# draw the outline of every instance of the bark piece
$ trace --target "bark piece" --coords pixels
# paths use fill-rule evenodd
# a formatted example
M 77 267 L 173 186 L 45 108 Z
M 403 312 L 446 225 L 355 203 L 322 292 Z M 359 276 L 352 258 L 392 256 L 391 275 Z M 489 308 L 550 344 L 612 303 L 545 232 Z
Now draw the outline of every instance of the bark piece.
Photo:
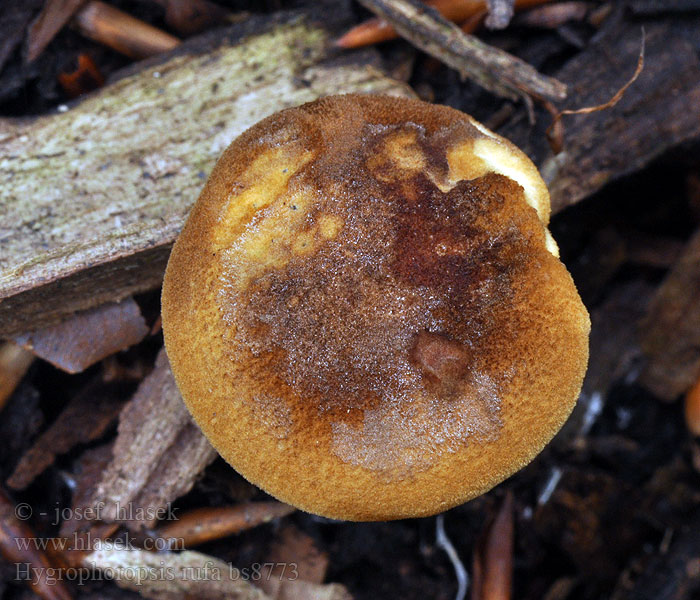
M 345 590 L 339 586 L 331 585 L 322 585 L 328 565 L 328 556 L 317 549 L 312 538 L 290 525 L 283 529 L 281 536 L 272 546 L 264 568 L 265 575 L 259 580 L 259 586 L 269 595 L 277 600 L 319 600 L 329 598 L 342 598 Z
M 550 190 L 553 212 L 557 212 L 600 190 L 607 183 L 641 169 L 668 150 L 700 136 L 700 61 L 692 45 L 679 34 L 672 23 L 645 23 L 646 41 L 644 70 L 614 108 L 590 114 L 564 117 L 564 151 L 553 157 L 545 139 L 544 130 L 550 121 L 542 120 L 534 130 L 525 121 L 502 128 L 499 132 L 521 147 L 539 165 Z M 621 22 L 611 18 L 612 23 L 583 51 L 564 66 L 556 76 L 568 85 L 569 92 L 566 108 L 593 106 L 607 102 L 632 75 L 637 64 L 642 34 L 640 24 Z
M 57 455 L 66 453 L 79 444 L 93 441 L 102 437 L 118 415 L 123 405 L 119 398 L 119 386 L 113 385 L 108 386 L 98 383 L 89 386 L 69 403 L 56 420 L 36 441 L 33 445 L 22 457 L 13 473 L 7 481 L 8 486 L 17 490 L 24 489 L 41 473 L 54 462 Z
M 233 22 L 241 20 L 241 15 L 232 13 L 227 9 L 209 0 L 154 0 L 165 8 L 165 23 L 182 35 L 191 35 L 219 25 L 223 22 Z
M 643 336 L 642 344 L 648 358 L 641 380 L 644 385 L 662 399 L 672 400 L 687 391 L 700 376 L 700 229 L 689 240 L 680 257 L 656 293 L 642 326 Z
M 92 505 L 101 507 L 101 515 L 104 520 L 121 522 L 131 529 L 152 528 L 158 517 L 167 513 L 169 503 L 188 491 L 201 471 L 216 457 L 216 453 L 189 415 L 177 388 L 164 349 L 157 358 L 155 370 L 142 382 L 133 398 L 123 410 L 120 416 L 117 439 L 114 444 L 114 455 L 97 488 Z
M 0 335 L 8 336 L 58 322 L 67 315 L 159 286 L 169 250 L 217 157 L 240 132 L 271 113 L 330 94 L 364 92 L 412 95 L 406 86 L 384 76 L 373 64 L 376 54 L 363 51 L 332 61 L 330 39 L 338 30 L 338 15 L 318 9 L 314 18 L 327 21 L 323 27 L 298 14 L 255 18 L 226 30 L 215 31 L 182 44 L 174 53 L 135 67 L 124 77 L 67 111 L 26 122 L 0 120 L 0 240 Z
M 138 343 L 148 334 L 149 330 L 137 304 L 131 297 L 119 303 L 111 303 L 92 309 L 78 313 L 62 323 L 15 337 L 15 342 L 31 351 L 37 356 L 49 362 L 58 368 L 70 373 L 81 372 L 106 357 Z
M 278 575 L 272 572 L 269 577 L 265 573 L 261 586 L 273 600 L 351 600 L 351 596 L 346 588 L 339 584 L 318 584 L 300 579 L 278 579 Z
M 20 43 L 24 37 L 27 26 L 38 9 L 42 6 L 43 0 L 29 0 L 25 2 L 7 2 L 3 3 L 3 9 L 0 15 L 0 72 L 2 72 L 5 65 L 15 49 Z

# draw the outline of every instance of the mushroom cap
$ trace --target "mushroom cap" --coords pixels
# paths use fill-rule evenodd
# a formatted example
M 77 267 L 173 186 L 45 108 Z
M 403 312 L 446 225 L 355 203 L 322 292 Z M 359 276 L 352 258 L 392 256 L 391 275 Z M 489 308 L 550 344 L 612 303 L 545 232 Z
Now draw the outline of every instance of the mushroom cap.
M 436 514 L 484 493 L 529 462 L 558 431 L 575 405 L 587 364 L 589 316 L 546 228 L 550 211 L 548 191 L 533 163 L 516 147 L 460 111 L 415 100 L 377 96 L 349 95 L 326 98 L 271 115 L 239 136 L 221 156 L 172 251 L 163 286 L 162 315 L 166 347 L 175 378 L 191 414 L 218 452 L 244 477 L 277 498 L 312 513 L 346 520 L 382 520 Z

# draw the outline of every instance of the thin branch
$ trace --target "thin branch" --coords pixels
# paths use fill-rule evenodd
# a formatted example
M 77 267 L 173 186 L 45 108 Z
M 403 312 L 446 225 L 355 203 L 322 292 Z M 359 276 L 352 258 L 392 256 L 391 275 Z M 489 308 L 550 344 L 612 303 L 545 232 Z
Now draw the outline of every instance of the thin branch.
M 563 148 L 563 139 L 564 133 L 561 121 L 563 115 L 587 114 L 608 109 L 614 107 L 623 97 L 628 88 L 635 82 L 641 73 L 644 66 L 645 44 L 646 36 L 643 28 L 640 50 L 636 68 L 630 79 L 606 102 L 598 105 L 579 108 L 580 109 L 566 109 L 560 111 L 549 102 L 544 102 L 544 106 L 553 116 L 553 121 L 547 129 L 546 134 L 550 145 L 554 154 L 558 154 Z
M 514 100 L 526 95 L 553 100 L 563 100 L 566 96 L 566 86 L 558 80 L 542 75 L 530 65 L 506 52 L 488 45 L 473 36 L 466 34 L 439 14 L 436 10 L 416 0 L 359 0 L 362 5 L 392 25 L 400 35 L 427 53 L 455 69 L 464 77 L 468 77 L 493 93 Z

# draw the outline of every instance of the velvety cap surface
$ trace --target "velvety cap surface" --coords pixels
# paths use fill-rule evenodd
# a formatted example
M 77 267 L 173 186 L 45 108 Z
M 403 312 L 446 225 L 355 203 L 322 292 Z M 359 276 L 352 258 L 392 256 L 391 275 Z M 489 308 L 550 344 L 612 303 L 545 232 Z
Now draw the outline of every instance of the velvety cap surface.
M 589 319 L 546 227 L 550 212 L 547 189 L 533 164 L 522 152 L 460 111 L 412 100 L 373 96 L 338 96 L 277 113 L 245 132 L 222 154 L 169 258 L 163 290 L 163 326 L 168 356 L 188 409 L 214 446 L 237 471 L 275 497 L 313 513 L 341 519 L 374 520 L 435 514 L 483 493 L 529 462 L 562 426 L 577 398 L 587 363 Z

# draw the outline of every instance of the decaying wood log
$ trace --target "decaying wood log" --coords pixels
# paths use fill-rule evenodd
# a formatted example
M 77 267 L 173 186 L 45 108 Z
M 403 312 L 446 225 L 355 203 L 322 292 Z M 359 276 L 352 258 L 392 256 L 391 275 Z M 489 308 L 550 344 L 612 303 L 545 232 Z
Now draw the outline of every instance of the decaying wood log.
M 336 15 L 316 14 L 327 23 L 322 27 L 299 14 L 274 17 L 263 17 L 189 41 L 167 57 L 150 61 L 73 108 L 28 122 L 0 121 L 0 335 L 7 336 L 54 323 L 66 315 L 159 286 L 169 250 L 218 155 L 240 132 L 270 113 L 326 95 L 350 92 L 372 92 L 411 95 L 407 87 L 383 75 L 373 64 L 373 54 L 365 51 L 334 60 L 331 40 L 340 30 Z

